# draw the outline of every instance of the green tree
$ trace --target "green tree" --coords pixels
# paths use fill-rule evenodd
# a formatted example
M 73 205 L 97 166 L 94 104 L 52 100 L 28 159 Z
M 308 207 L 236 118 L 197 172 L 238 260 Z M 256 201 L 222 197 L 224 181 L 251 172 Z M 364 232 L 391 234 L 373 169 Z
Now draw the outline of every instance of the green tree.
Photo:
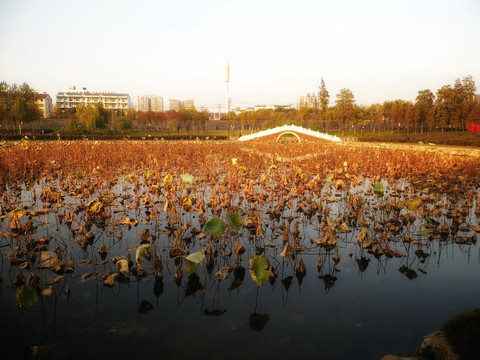
M 70 118 L 67 122 L 65 126 L 65 133 L 69 135 L 81 135 L 86 133 L 86 129 L 84 125 L 76 118 Z
M 2 121 L 13 121 L 14 125 L 21 130 L 21 125 L 24 123 L 29 123 L 39 119 L 41 117 L 41 113 L 35 102 L 35 97 L 36 91 L 31 88 L 26 82 L 19 87 L 15 84 L 9 86 L 5 81 L 0 84 L 0 117 Z
M 354 96 L 351 90 L 345 88 L 340 90 L 340 93 L 335 96 L 337 97 L 336 104 L 336 109 L 337 117 L 340 121 L 342 125 L 342 135 L 346 127 L 347 123 L 353 119 L 355 112 L 354 106 L 355 102 Z
M 109 121 L 109 112 L 104 108 L 103 103 L 99 102 L 95 105 L 96 112 L 95 123 L 95 127 L 98 129 L 106 129 Z
M 369 114 L 368 109 L 367 107 L 363 105 L 359 105 L 355 104 L 354 107 L 354 114 L 352 122 L 352 125 L 354 125 L 354 133 L 356 133 L 357 128 L 363 126 L 368 122 L 369 118 Z
M 183 111 L 178 112 L 174 110 L 170 110 L 166 113 L 167 123 L 167 129 L 171 132 L 180 131 L 180 128 L 184 120 L 185 115 Z
M 99 117 L 98 107 L 89 105 L 84 105 L 82 104 L 76 107 L 76 116 L 79 124 L 84 128 L 86 132 L 92 133 L 96 130 L 97 120 Z
M 465 77 L 461 80 L 457 79 L 455 83 L 454 88 L 457 98 L 457 102 L 460 108 L 459 111 L 458 123 L 454 125 L 457 127 L 461 127 L 465 130 L 468 125 L 468 117 L 470 112 L 473 108 L 475 102 L 474 97 L 476 89 L 475 83 L 471 75 Z
M 435 103 L 437 110 L 437 120 L 442 129 L 446 127 L 466 128 L 468 119 L 468 113 L 472 110 L 474 101 L 473 96 L 475 92 L 476 88 L 473 78 L 469 75 L 461 80 L 457 79 L 453 87 L 449 85 L 445 85 L 437 91 L 436 101 Z
M 0 121 L 5 125 L 6 123 L 9 119 L 10 112 L 12 107 L 14 97 L 12 95 L 12 86 L 8 85 L 6 82 L 2 81 L 1 83 L 0 81 Z M 16 85 L 12 85 L 15 86 L 16 88 Z
M 373 132 L 377 129 L 379 129 L 382 124 L 383 118 L 383 106 L 380 104 L 373 104 L 368 107 L 367 112 L 368 119 L 371 121 Z
M 393 106 L 393 101 L 385 101 L 383 104 L 383 130 L 387 130 L 390 123 L 390 125 L 393 132 L 392 110 Z
M 458 108 L 456 92 L 450 85 L 445 85 L 438 89 L 437 91 L 435 103 L 436 111 L 436 123 L 441 127 L 443 132 L 445 127 L 449 127 L 458 122 L 458 119 L 460 115 L 460 109 Z
M 65 115 L 61 109 L 57 106 L 53 106 L 50 113 L 50 118 L 53 119 L 60 119 L 65 118 Z
M 112 114 L 112 124 L 113 130 L 123 132 L 124 130 L 131 129 L 133 126 L 133 122 L 131 118 L 132 117 L 127 116 L 127 114 L 119 113 L 121 114 Z
M 221 120 L 230 121 L 235 121 L 237 120 L 237 116 L 234 111 L 229 111 L 229 112 L 222 116 Z
M 431 110 L 434 106 L 435 100 L 435 96 L 430 90 L 426 89 L 427 90 L 422 90 L 418 91 L 418 94 L 416 98 L 415 107 L 418 113 L 418 119 L 421 132 L 423 132 L 424 127 L 427 125 L 427 118 L 431 112 Z

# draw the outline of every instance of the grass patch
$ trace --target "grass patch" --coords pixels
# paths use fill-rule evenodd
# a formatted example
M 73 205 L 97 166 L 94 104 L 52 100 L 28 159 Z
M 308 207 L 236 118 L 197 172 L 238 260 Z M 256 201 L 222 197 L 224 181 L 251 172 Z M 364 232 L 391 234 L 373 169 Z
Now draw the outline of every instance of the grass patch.
M 445 334 L 449 342 L 457 353 L 459 354 L 461 359 L 478 359 L 478 355 L 480 354 L 480 309 L 476 308 L 472 311 L 467 313 L 458 314 L 444 324 L 441 329 Z
M 356 138 L 358 141 L 371 142 L 382 142 L 405 143 L 417 143 L 422 142 L 426 144 L 431 143 L 439 145 L 445 145 L 468 146 L 480 147 L 480 134 L 464 131 L 455 131 L 415 133 L 408 133 L 384 131 L 382 132 L 367 132 L 357 133 Z M 348 136 L 352 136 L 352 134 L 348 134 Z

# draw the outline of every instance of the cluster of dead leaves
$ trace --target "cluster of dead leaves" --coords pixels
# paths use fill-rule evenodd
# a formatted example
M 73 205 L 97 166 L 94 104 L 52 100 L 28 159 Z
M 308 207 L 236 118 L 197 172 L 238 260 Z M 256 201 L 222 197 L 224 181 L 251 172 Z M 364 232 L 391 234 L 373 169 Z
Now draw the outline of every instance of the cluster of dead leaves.
M 51 235 L 54 239 L 67 231 L 73 236 L 66 249 L 77 246 L 84 254 L 94 248 L 101 259 L 92 258 L 89 270 L 78 276 L 83 282 L 92 277 L 111 287 L 132 277 L 140 279 L 149 275 L 162 276 L 164 263 L 173 264 L 172 278 L 180 285 L 187 267 L 180 259 L 200 248 L 205 250 L 205 264 L 208 269 L 218 267 L 214 275 L 223 281 L 242 264 L 245 255 L 277 251 L 285 259 L 295 259 L 295 272 L 299 278 L 307 272 L 301 253 L 315 251 L 329 254 L 336 265 L 341 261 L 337 246 L 352 235 L 359 247 L 374 257 L 404 257 L 402 243 L 421 247 L 430 241 L 454 242 L 460 245 L 475 245 L 480 205 L 477 189 L 480 172 L 479 159 L 448 154 L 428 154 L 396 149 L 360 148 L 331 144 L 287 144 L 283 145 L 189 142 L 83 142 L 61 142 L 43 143 L 41 147 L 14 145 L 0 149 L 0 181 L 0 209 L 2 249 L 10 249 L 6 258 L 17 270 L 16 283 L 42 284 L 48 284 L 47 289 L 63 281 L 57 277 L 79 272 L 74 250 L 67 255 L 53 247 L 45 232 L 53 218 L 59 229 Z M 221 239 L 207 236 L 202 230 L 207 218 L 237 212 L 244 218 L 241 230 L 229 231 Z M 143 229 L 124 253 L 115 253 L 108 242 L 121 242 L 132 236 L 139 227 Z M 38 282 L 40 269 L 51 269 L 50 280 Z M 270 271 L 274 281 L 276 269 L 271 266 Z M 310 235 L 312 228 L 318 232 L 317 238 Z M 321 257 L 316 264 L 321 268 Z

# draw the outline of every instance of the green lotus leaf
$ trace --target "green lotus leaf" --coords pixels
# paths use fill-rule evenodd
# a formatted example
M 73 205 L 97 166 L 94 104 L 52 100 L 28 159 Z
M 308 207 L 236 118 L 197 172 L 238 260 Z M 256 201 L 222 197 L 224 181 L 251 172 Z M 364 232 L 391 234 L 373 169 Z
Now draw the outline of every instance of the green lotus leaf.
M 380 183 L 375 184 L 374 189 L 374 193 L 380 197 L 382 197 L 384 192 L 384 188 L 382 183 L 378 182 Z
M 215 217 L 210 219 L 204 224 L 203 231 L 208 233 L 208 234 L 212 236 L 217 237 L 222 235 L 226 229 L 226 225 L 222 220 L 217 217 Z
M 410 211 L 416 211 L 422 204 L 422 200 L 420 197 L 416 196 L 414 196 L 414 197 L 408 200 L 405 200 L 405 204 Z
M 187 260 L 196 264 L 198 264 L 202 262 L 204 260 L 205 256 L 205 250 L 201 249 L 203 250 L 198 251 L 187 256 L 186 255 L 186 260 Z
M 182 174 L 180 175 L 184 184 L 193 184 L 194 176 L 190 174 Z
M 234 229 L 239 230 L 243 225 L 243 220 L 242 218 L 237 212 L 233 213 L 228 216 L 228 220 L 230 224 Z
M 19 305 L 19 306 L 23 308 L 28 309 L 34 306 L 35 306 L 38 301 L 38 296 L 35 290 L 31 287 L 27 285 L 24 285 L 17 289 L 17 290 L 15 294 L 15 300 Z
M 188 274 L 191 275 L 195 272 L 198 266 L 198 263 L 193 262 L 188 260 L 189 259 L 185 259 L 185 263 Z
M 85 176 L 85 170 L 79 170 L 76 175 L 77 178 L 79 179 L 83 179 Z
M 259 287 L 265 284 L 269 281 L 270 273 L 268 269 L 269 265 L 267 259 L 262 255 L 255 255 L 249 260 L 250 272 L 252 279 L 256 282 Z

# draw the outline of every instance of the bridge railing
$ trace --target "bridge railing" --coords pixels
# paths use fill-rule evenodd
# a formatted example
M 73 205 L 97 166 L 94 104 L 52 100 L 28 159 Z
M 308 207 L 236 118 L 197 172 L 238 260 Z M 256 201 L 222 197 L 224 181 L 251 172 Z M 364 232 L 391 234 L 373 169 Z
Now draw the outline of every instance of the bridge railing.
M 339 137 L 304 128 L 299 126 L 293 125 L 284 125 L 274 128 L 265 130 L 255 133 L 247 135 L 241 136 L 237 141 L 246 141 L 250 140 L 287 131 L 294 132 L 330 141 L 339 142 L 342 140 Z

